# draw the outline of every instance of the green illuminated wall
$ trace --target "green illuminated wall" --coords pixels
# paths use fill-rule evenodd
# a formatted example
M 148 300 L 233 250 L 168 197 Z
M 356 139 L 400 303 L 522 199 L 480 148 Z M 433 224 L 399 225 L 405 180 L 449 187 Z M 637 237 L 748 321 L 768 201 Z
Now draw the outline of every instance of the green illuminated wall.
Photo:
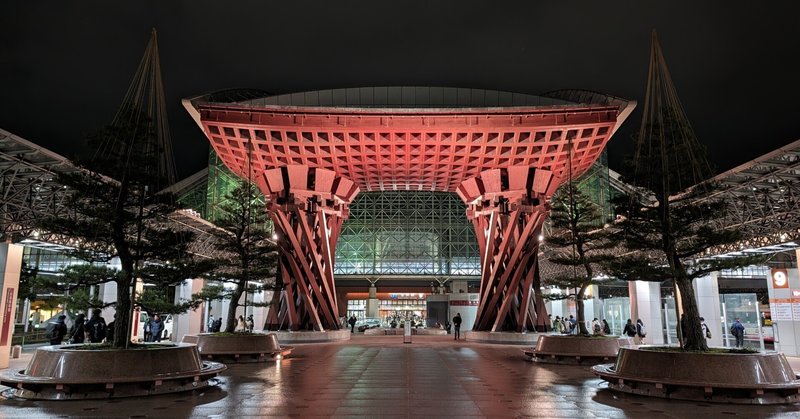
M 360 193 L 350 207 L 350 218 L 344 223 L 336 251 L 335 274 L 340 275 L 401 275 L 474 276 L 481 275 L 477 243 L 472 225 L 466 217 L 466 206 L 455 194 L 439 192 L 403 191 Z

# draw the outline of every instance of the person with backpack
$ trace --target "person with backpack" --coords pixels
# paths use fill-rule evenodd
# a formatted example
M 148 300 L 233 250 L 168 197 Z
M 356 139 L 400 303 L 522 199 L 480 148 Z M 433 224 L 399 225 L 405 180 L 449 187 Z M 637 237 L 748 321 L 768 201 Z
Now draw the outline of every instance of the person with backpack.
M 598 318 L 594 318 L 591 323 L 591 329 L 593 334 L 596 335 L 601 335 L 603 334 L 602 329 L 602 327 Z
M 92 316 L 85 326 L 86 330 L 89 335 L 89 339 L 91 343 L 101 343 L 106 336 L 106 330 L 107 326 L 104 318 L 100 316 L 102 310 L 98 309 L 94 309 L 92 312 Z
M 647 333 L 647 332 L 646 328 L 641 319 L 637 319 L 636 332 L 635 343 L 640 344 L 644 343 L 644 338 L 646 337 Z
M 636 328 L 633 324 L 631 319 L 627 319 L 627 323 L 624 327 L 623 334 L 631 338 L 632 338 L 636 336 Z
M 85 315 L 81 312 L 76 318 L 74 323 L 70 329 L 69 335 L 69 339 L 70 343 L 84 343 L 85 339 Z
M 246 324 L 246 330 L 251 333 L 253 332 L 254 326 L 254 321 L 253 316 L 252 314 L 248 316 L 245 322 Z
M 740 317 L 736 317 L 730 328 L 731 334 L 735 337 L 736 341 L 736 348 L 744 348 L 744 334 L 745 328 L 740 321 Z
M 165 326 L 161 319 L 159 314 L 155 314 L 152 319 L 148 321 L 147 325 L 149 328 L 150 334 L 150 338 L 149 342 L 161 342 L 162 337 Z
M 712 336 L 710 330 L 705 322 L 705 319 L 702 317 L 700 317 L 701 324 L 701 328 L 704 336 L 706 340 L 711 339 Z
M 64 314 L 58 316 L 57 320 L 48 322 L 46 329 L 46 338 L 49 339 L 51 345 L 59 345 L 62 343 L 63 339 L 67 332 L 67 328 L 65 323 L 66 315 L 62 315 Z

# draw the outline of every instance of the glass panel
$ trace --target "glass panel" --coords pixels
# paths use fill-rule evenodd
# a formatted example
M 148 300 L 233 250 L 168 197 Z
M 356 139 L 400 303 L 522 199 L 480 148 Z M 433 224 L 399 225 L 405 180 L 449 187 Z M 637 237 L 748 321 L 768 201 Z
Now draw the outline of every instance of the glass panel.
M 605 317 L 610 326 L 612 335 L 621 335 L 628 318 L 630 318 L 630 302 L 628 297 L 617 297 L 603 300 Z
M 675 301 L 674 297 L 671 296 L 662 298 L 662 310 L 663 314 L 662 319 L 662 333 L 666 343 L 669 344 L 679 344 L 677 333 L 677 315 Z
M 722 318 L 722 331 L 724 337 L 723 342 L 725 346 L 731 347 L 735 346 L 735 339 L 730 332 L 730 327 L 737 317 L 745 328 L 744 343 L 745 347 L 764 350 L 762 333 L 761 328 L 759 306 L 756 294 L 721 294 L 720 299 Z

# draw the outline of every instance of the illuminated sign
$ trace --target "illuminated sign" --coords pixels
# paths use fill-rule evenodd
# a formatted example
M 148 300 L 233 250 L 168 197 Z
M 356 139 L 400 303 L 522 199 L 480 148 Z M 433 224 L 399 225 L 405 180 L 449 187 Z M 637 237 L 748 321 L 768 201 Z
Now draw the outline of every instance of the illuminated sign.
M 785 269 L 772 269 L 772 282 L 773 288 L 789 288 L 787 272 Z

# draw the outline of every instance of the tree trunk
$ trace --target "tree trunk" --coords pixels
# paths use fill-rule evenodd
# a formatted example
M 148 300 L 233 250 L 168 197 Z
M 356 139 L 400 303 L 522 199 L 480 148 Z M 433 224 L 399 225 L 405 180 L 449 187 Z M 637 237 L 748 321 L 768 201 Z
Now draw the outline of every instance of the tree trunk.
M 675 282 L 680 292 L 681 298 L 681 307 L 686 320 L 682 326 L 686 326 L 682 329 L 684 347 L 686 350 L 699 351 L 707 351 L 708 347 L 702 329 L 699 312 L 691 280 L 685 279 L 677 279 Z
M 237 324 L 236 311 L 239 305 L 239 301 L 244 291 L 246 281 L 243 280 L 238 282 L 236 287 L 231 296 L 226 321 L 226 326 L 224 332 L 228 333 L 232 333 L 235 329 Z
M 130 316 L 131 301 L 130 290 L 130 279 L 128 275 L 123 275 L 122 279 L 116 282 L 117 287 L 116 314 L 114 320 L 114 338 L 112 344 L 113 348 L 125 348 L 130 339 L 131 331 L 131 324 L 132 320 Z
M 583 297 L 588 285 L 584 284 L 580 288 L 576 296 L 576 311 L 577 319 L 579 334 L 586 335 L 590 334 L 586 327 L 585 317 L 584 310 L 584 304 Z

